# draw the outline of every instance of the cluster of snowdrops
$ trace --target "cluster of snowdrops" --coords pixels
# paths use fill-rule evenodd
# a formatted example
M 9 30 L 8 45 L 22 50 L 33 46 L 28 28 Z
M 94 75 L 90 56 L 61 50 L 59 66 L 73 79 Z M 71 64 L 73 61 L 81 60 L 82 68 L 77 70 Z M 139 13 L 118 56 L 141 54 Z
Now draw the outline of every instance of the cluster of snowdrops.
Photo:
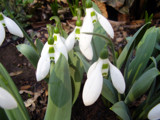
M 78 42 L 81 53 L 82 53 L 88 61 L 92 60 L 93 56 L 93 49 L 91 43 L 93 35 L 91 34 L 86 34 L 89 33 L 93 33 L 94 25 L 98 20 L 101 25 L 101 26 L 111 38 L 114 38 L 114 32 L 112 27 L 108 20 L 103 16 L 96 11 L 92 6 L 91 2 L 86 5 L 86 13 L 84 18 L 83 21 L 79 19 L 76 22 L 76 26 L 66 39 L 62 37 L 57 26 L 54 27 L 54 33 L 51 35 L 49 35 L 48 40 L 45 44 L 43 48 L 37 65 L 36 76 L 37 81 L 40 81 L 46 78 L 49 73 L 51 64 L 52 61 L 56 64 L 61 54 L 64 55 L 66 60 L 68 60 L 68 53 L 73 49 L 74 45 Z M 101 51 L 100 55 L 98 60 L 93 63 L 89 68 L 87 74 L 87 79 L 84 86 L 82 96 L 84 105 L 88 106 L 94 104 L 99 97 L 101 93 L 103 85 L 103 77 L 108 75 L 110 73 L 111 78 L 112 82 L 113 85 L 118 92 L 119 94 L 123 94 L 125 92 L 126 86 L 124 78 L 121 72 L 116 66 L 112 64 L 108 57 L 108 52 L 107 48 L 103 48 Z M 5 38 L 5 27 L 7 28 L 10 33 L 19 37 L 24 37 L 23 33 L 17 24 L 11 19 L 6 16 L 2 13 L 0 13 L 0 45 L 2 44 Z M 17 107 L 17 103 L 13 96 L 6 90 L 4 88 L 0 87 L 0 106 L 4 109 L 13 109 Z M 160 104 L 159 104 L 152 108 L 148 114 L 148 118 L 151 119 L 159 119 L 160 117 L 159 110 L 160 112 Z

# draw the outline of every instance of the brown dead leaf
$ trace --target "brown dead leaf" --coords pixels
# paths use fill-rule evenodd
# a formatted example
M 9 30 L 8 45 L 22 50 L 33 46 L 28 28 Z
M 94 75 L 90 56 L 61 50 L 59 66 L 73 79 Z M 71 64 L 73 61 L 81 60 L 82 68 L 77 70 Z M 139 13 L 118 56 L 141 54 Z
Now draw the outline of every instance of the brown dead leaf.
M 12 72 L 8 74 L 11 76 L 11 77 L 19 75 L 23 73 L 23 71 L 21 69 L 20 71 Z
M 30 88 L 32 86 L 28 85 L 24 85 L 26 86 L 23 86 L 19 89 L 22 90 L 26 90 Z

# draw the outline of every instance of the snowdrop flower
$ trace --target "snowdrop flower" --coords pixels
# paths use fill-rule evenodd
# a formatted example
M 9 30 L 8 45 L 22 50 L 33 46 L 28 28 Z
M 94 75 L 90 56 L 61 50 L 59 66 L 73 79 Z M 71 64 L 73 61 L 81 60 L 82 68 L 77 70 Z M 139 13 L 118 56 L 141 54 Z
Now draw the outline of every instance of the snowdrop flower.
M 13 96 L 7 91 L 3 88 L 1 86 L 0 89 L 0 107 L 2 107 L 4 109 L 13 109 L 17 107 L 17 103 Z
M 65 42 L 66 47 L 68 52 L 73 49 L 74 45 L 76 42 L 77 41 L 81 40 L 80 39 L 80 30 L 81 32 L 82 21 L 81 20 L 77 20 L 76 23 L 76 27 L 74 29 L 67 38 Z
M 97 12 L 97 11 L 93 9 L 95 8 L 92 8 L 92 2 L 90 1 L 86 1 L 86 16 L 84 17 L 83 24 L 81 29 L 81 33 L 85 33 L 85 32 L 89 33 L 93 33 L 94 25 L 98 20 L 104 30 L 106 31 L 108 35 L 112 38 L 114 38 L 114 32 L 112 27 L 108 20 L 103 16 Z M 87 59 L 91 60 L 93 57 L 93 52 L 91 44 L 92 36 L 93 35 L 84 34 L 80 34 L 80 39 L 79 41 L 80 49 L 83 54 Z
M 59 32 L 56 27 L 54 30 L 54 35 L 48 38 L 48 42 L 46 42 L 42 50 L 40 59 L 39 60 L 37 65 L 36 76 L 37 81 L 41 81 L 43 79 L 48 75 L 50 68 L 50 62 L 51 60 L 55 62 L 56 63 L 61 53 L 64 55 L 67 60 L 68 60 L 68 56 L 66 48 L 64 44 L 64 38 L 59 35 Z
M 9 32 L 12 34 L 22 38 L 24 37 L 23 33 L 17 24 L 11 19 L 7 17 L 1 13 L 0 14 L 0 46 L 2 44 L 5 38 L 5 31 L 4 26 L 6 26 Z
M 108 74 L 108 70 L 110 70 L 111 79 L 114 87 L 119 93 L 123 94 L 125 90 L 125 83 L 124 78 L 122 74 L 119 69 L 112 64 L 107 57 L 109 56 L 105 54 L 107 52 L 104 48 L 101 53 L 100 58 L 96 62 L 91 65 L 88 71 L 87 75 L 87 79 L 85 84 L 83 90 L 82 96 L 84 104 L 87 106 L 91 105 L 97 100 L 101 93 L 103 84 L 103 76 L 107 75 Z
M 148 119 L 151 120 L 159 120 L 160 118 L 160 103 L 154 107 L 149 111 L 148 115 Z

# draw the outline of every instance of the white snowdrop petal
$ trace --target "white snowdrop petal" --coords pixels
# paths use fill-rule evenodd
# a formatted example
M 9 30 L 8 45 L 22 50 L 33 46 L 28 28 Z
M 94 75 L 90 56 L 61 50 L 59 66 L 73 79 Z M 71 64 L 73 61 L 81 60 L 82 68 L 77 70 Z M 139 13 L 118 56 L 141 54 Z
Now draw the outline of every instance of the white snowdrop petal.
M 123 94 L 125 91 L 125 81 L 123 76 L 120 70 L 112 64 L 109 62 L 110 72 L 111 78 L 113 85 L 119 93 Z
M 95 68 L 96 68 L 98 61 L 94 62 L 89 68 L 87 74 L 87 78 L 91 75 Z
M 2 44 L 5 38 L 5 30 L 1 22 L 0 23 L 0 46 Z
M 80 38 L 79 42 L 79 46 L 81 51 L 84 55 L 86 58 L 87 56 L 85 55 L 88 55 L 88 52 L 92 52 L 92 53 L 89 54 L 92 55 L 93 53 L 92 49 L 91 45 L 92 35 L 84 34 L 82 33 L 86 32 L 89 33 L 93 33 L 93 30 L 94 28 L 90 14 L 91 13 L 87 13 L 86 11 L 86 16 L 85 16 L 81 30 Z M 93 56 L 90 56 L 89 59 L 91 60 Z M 89 46 L 90 48 L 87 50 L 87 49 Z M 84 53 L 87 52 L 87 54 Z
M 108 74 L 108 68 L 106 69 L 102 69 L 102 74 Z
M 93 56 L 93 52 L 91 44 L 87 45 L 89 46 L 85 48 L 81 47 L 84 46 L 79 43 L 79 46 L 82 53 L 88 60 L 92 60 Z
M 66 39 L 64 37 L 60 36 L 61 39 L 64 44 L 65 44 Z
M 102 89 L 103 82 L 103 78 L 101 72 L 102 63 L 101 61 L 97 63 L 96 68 L 91 74 L 86 81 L 85 85 L 84 86 L 82 95 L 83 101 L 86 107 L 87 106 L 92 105 L 97 100 L 101 93 Z
M 56 44 L 55 47 L 56 50 L 64 55 L 67 60 L 68 60 L 68 55 L 67 50 L 65 45 L 62 41 L 58 35 L 57 37 L 57 42 L 54 44 Z
M 57 62 L 60 56 L 60 52 L 55 52 L 55 58 L 54 56 L 55 60 L 55 64 Z
M 100 23 L 103 28 L 108 34 L 111 38 L 114 38 L 114 32 L 112 27 L 108 20 L 102 15 L 95 11 L 97 15 L 99 23 Z
M 41 52 L 41 56 L 45 55 L 43 54 L 48 54 L 49 48 L 48 42 L 46 42 L 43 47 Z
M 72 31 L 74 32 L 71 32 L 69 36 L 67 38 L 65 42 L 66 47 L 68 52 L 73 49 L 75 41 L 75 30 Z
M 42 80 L 48 75 L 50 68 L 50 59 L 49 54 L 44 54 L 46 55 L 41 56 L 38 62 L 36 73 L 36 77 L 37 81 L 41 81 Z
M 23 33 L 17 24 L 11 19 L 5 16 L 4 19 L 5 24 L 9 32 L 12 34 L 22 38 L 23 37 L 24 37 Z
M 154 107 L 149 111 L 148 115 L 148 119 L 151 120 L 159 120 L 160 118 L 160 103 Z
M 7 91 L 1 87 L 0 88 L 0 107 L 1 107 L 5 109 L 13 109 L 17 107 L 17 103 L 14 97 Z

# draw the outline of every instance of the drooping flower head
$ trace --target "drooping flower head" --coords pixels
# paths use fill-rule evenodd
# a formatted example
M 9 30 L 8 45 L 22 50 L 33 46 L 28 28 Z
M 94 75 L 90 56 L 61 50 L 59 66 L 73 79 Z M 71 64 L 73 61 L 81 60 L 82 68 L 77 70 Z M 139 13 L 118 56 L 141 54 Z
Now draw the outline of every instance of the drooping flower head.
M 103 84 L 103 74 L 104 76 L 108 75 L 108 70 L 110 70 L 110 72 L 112 83 L 115 88 L 119 93 L 123 94 L 125 90 L 125 83 L 124 78 L 122 74 L 119 69 L 112 64 L 109 60 L 108 58 L 108 54 L 107 49 L 103 49 L 101 53 L 100 57 L 96 62 L 91 65 L 89 69 L 87 74 L 87 78 L 86 82 L 84 86 L 82 95 L 83 101 L 86 106 L 92 105 L 99 97 L 101 93 Z
M 13 109 L 17 107 L 17 103 L 15 99 L 8 91 L 1 87 L 0 88 L 0 107 L 2 107 L 4 109 Z
M 94 27 L 94 22 L 95 24 L 98 20 L 104 30 L 106 31 L 108 35 L 112 38 L 114 38 L 114 32 L 112 27 L 108 20 L 103 16 L 96 11 L 92 6 L 92 2 L 89 0 L 87 0 L 86 3 L 86 16 L 84 17 L 83 24 L 81 29 L 81 33 L 93 33 Z M 80 39 L 79 41 L 80 49 L 83 54 L 87 59 L 91 60 L 93 57 L 93 52 L 91 44 L 92 36 L 93 35 L 84 34 L 80 34 Z
M 24 37 L 23 33 L 17 24 L 11 19 L 7 17 L 1 13 L 0 14 L 0 46 L 2 44 L 5 38 L 5 31 L 4 27 L 6 26 L 9 32 L 12 34 L 22 38 Z
M 160 103 L 158 104 L 149 111 L 148 115 L 148 119 L 151 120 L 159 120 L 160 118 Z
M 49 36 L 48 40 L 45 44 L 42 50 L 40 59 L 39 60 L 37 65 L 36 76 L 37 81 L 41 81 L 43 79 L 48 75 L 50 68 L 50 61 L 54 61 L 56 63 L 61 53 L 64 55 L 67 60 L 68 60 L 68 57 L 67 50 L 64 43 L 65 39 L 64 38 L 60 36 L 58 28 L 55 27 L 54 30 L 54 34 L 50 36 Z
M 75 43 L 80 40 L 80 36 L 81 32 L 82 21 L 81 20 L 77 20 L 76 22 L 76 26 L 72 32 L 70 33 L 65 42 L 66 47 L 68 52 L 72 50 L 74 46 Z

